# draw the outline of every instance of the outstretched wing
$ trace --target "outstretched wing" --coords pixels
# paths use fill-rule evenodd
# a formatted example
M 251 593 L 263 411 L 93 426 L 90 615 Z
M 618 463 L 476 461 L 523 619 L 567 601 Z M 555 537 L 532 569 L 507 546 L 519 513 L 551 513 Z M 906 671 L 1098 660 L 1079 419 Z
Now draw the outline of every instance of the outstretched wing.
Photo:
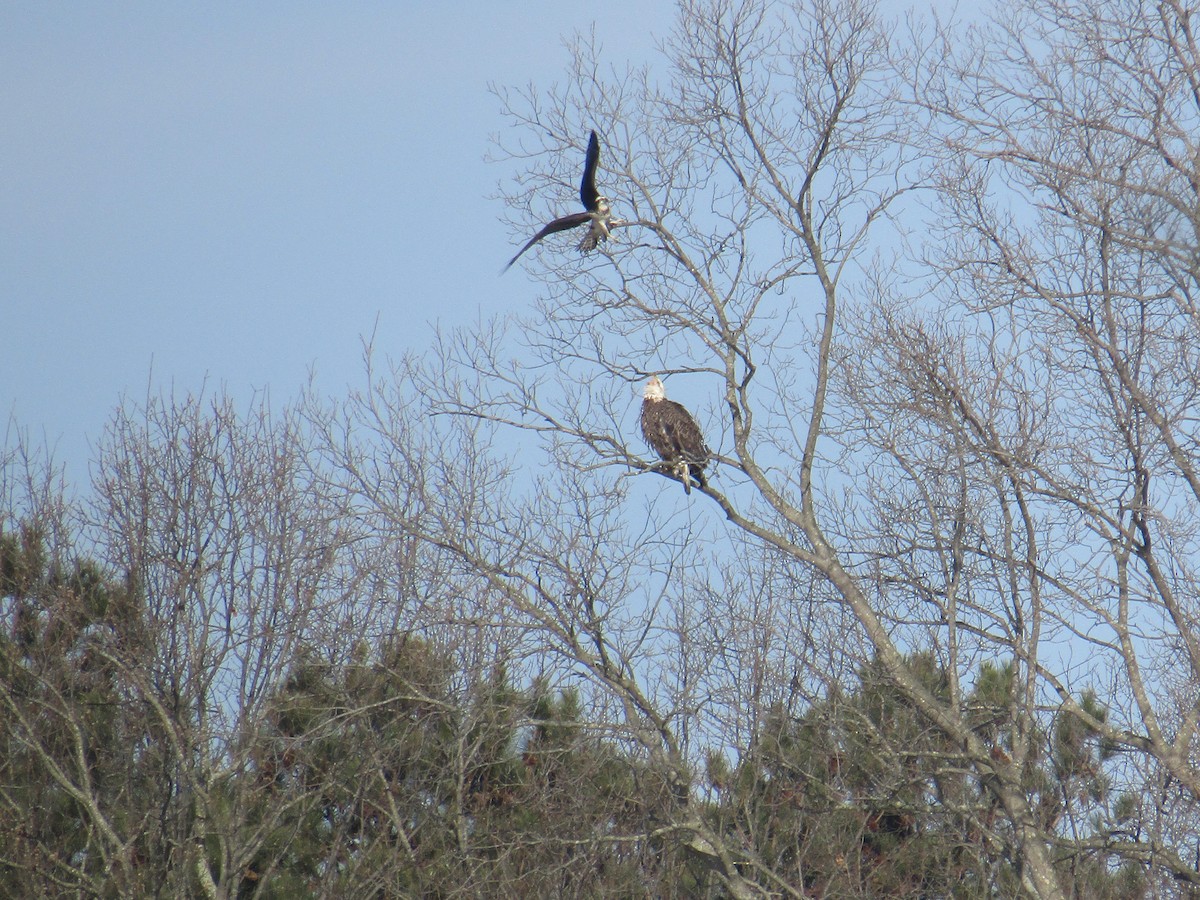
M 591 220 L 591 215 L 586 212 L 572 214 L 558 218 L 552 221 L 535 234 L 507 264 L 502 271 L 507 271 L 523 253 L 547 235 L 577 227 Z
M 592 130 L 590 136 L 586 153 L 584 170 L 580 188 L 580 196 L 583 206 L 590 212 L 596 211 L 600 194 L 596 188 L 595 179 L 599 153 L 599 147 L 596 132 Z

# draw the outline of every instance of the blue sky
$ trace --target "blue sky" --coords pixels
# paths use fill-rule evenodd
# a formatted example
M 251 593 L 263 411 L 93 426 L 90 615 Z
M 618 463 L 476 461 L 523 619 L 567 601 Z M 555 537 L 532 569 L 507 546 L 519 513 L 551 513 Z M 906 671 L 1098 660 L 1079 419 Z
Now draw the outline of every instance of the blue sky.
M 52 447 L 73 477 L 84 477 L 90 449 L 122 395 L 222 387 L 241 399 L 266 390 L 276 402 L 293 398 L 313 368 L 321 390 L 336 395 L 362 379 L 361 337 L 377 327 L 377 349 L 390 356 L 427 345 L 433 324 L 463 325 L 532 303 L 539 288 L 517 266 L 502 280 L 496 273 L 525 238 L 505 228 L 495 187 L 516 174 L 515 164 L 485 163 L 495 134 L 508 126 L 488 86 L 548 85 L 567 76 L 564 37 L 592 28 L 617 62 L 646 60 L 673 23 L 674 5 L 663 0 L 607 0 L 599 4 L 553 2 L 436 4 L 420 2 L 339 4 L 20 3 L 0 2 L 0 421 L 12 421 Z

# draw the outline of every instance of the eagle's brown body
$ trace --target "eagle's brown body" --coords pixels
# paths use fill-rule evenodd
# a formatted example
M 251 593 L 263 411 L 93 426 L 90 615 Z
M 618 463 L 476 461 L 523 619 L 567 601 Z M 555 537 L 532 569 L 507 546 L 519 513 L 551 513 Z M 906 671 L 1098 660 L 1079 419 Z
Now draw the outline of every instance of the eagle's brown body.
M 708 487 L 704 474 L 710 455 L 699 427 L 686 408 L 676 402 L 666 399 L 663 385 L 659 378 L 653 376 L 646 385 L 641 415 L 642 435 L 663 461 L 671 466 L 676 477 L 680 479 L 689 493 L 693 478 L 702 488 Z

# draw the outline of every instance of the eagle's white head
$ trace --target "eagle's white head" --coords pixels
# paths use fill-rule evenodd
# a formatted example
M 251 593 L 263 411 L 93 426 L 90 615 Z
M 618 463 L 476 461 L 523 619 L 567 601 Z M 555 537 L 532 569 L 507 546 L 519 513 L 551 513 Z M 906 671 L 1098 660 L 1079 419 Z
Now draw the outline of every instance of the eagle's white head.
M 606 196 L 599 196 L 596 201 L 596 211 L 599 215 L 604 216 L 608 215 L 611 211 L 611 201 Z
M 664 387 L 660 379 L 656 376 L 652 376 L 647 382 L 644 389 L 644 397 L 646 401 L 656 402 L 664 400 L 666 396 Z

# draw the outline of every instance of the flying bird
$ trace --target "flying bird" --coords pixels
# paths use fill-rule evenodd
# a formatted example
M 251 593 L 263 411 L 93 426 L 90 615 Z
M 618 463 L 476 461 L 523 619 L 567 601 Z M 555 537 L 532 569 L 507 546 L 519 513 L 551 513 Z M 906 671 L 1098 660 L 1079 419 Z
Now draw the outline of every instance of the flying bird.
M 586 153 L 584 170 L 580 187 L 580 198 L 586 211 L 556 218 L 535 234 L 507 264 L 503 271 L 507 271 L 523 253 L 547 235 L 588 224 L 588 229 L 578 246 L 580 251 L 587 252 L 593 250 L 600 242 L 608 239 L 611 220 L 611 204 L 608 198 L 599 194 L 595 184 L 595 177 L 599 154 L 599 145 L 596 132 L 592 129 Z
M 678 403 L 667 399 L 662 382 L 656 375 L 646 382 L 641 415 L 641 425 L 644 438 L 684 485 L 686 493 L 690 494 L 692 480 L 696 481 L 702 489 L 707 487 L 704 471 L 711 455 L 698 425 L 685 407 Z

